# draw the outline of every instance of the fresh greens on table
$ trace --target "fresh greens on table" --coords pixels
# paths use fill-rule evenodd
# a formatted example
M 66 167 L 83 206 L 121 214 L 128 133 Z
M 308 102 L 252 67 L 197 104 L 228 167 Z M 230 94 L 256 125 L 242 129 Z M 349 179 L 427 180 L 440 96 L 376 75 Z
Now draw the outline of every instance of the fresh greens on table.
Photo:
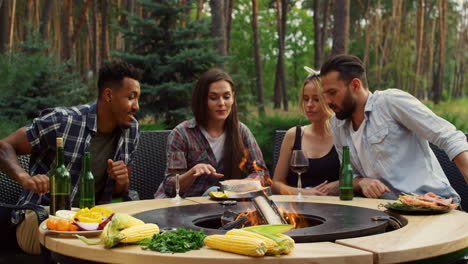
M 396 209 L 430 209 L 432 208 L 419 206 L 413 205 L 409 205 L 401 203 L 394 202 L 396 203 L 391 203 L 387 204 L 387 208 L 388 207 Z
M 185 252 L 192 250 L 200 249 L 203 245 L 203 242 L 206 235 L 203 231 L 194 231 L 186 229 L 182 227 L 175 231 L 167 232 L 160 234 L 155 234 L 152 239 L 145 239 L 139 242 L 143 249 L 148 249 L 164 253 Z

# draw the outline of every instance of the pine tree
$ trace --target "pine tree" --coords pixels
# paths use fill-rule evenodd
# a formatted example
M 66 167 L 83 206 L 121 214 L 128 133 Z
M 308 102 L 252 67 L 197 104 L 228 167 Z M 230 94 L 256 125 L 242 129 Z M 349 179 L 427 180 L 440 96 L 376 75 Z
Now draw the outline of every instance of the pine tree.
M 143 70 L 143 77 L 141 83 L 140 111 L 138 116 L 151 115 L 158 119 L 163 119 L 167 126 L 171 128 L 180 122 L 191 117 L 190 104 L 191 90 L 194 86 L 197 79 L 203 72 L 212 67 L 223 59 L 215 54 L 213 48 L 213 41 L 210 37 L 209 22 L 205 19 L 199 20 L 191 19 L 191 11 L 196 9 L 196 1 L 186 1 L 185 5 L 180 5 L 180 1 L 174 0 L 142 0 L 141 4 L 143 9 L 142 16 L 127 14 L 128 22 L 128 28 L 120 28 L 126 41 L 126 51 L 114 53 L 114 57 L 119 57 Z
M 97 89 L 94 94 L 85 86 L 74 65 L 69 62 L 63 63 L 57 63 L 57 57 L 52 54 L 47 54 L 48 44 L 37 35 L 33 35 L 26 41 L 18 44 L 17 51 L 5 54 L 0 54 L 0 92 L 0 123 L 6 120 L 16 122 L 20 122 L 30 121 L 38 115 L 43 109 L 59 106 L 71 106 L 86 103 L 95 100 L 97 95 Z M 71 69 L 69 73 L 66 69 Z

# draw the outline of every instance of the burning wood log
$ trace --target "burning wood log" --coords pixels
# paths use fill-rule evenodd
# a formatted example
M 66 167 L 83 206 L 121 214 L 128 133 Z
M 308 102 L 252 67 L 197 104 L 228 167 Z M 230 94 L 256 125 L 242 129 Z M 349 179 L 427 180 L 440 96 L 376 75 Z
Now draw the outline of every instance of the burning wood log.
M 267 224 L 287 224 L 287 222 L 279 211 L 275 203 L 266 196 L 265 193 L 262 193 L 252 199 L 257 210 L 266 223 Z

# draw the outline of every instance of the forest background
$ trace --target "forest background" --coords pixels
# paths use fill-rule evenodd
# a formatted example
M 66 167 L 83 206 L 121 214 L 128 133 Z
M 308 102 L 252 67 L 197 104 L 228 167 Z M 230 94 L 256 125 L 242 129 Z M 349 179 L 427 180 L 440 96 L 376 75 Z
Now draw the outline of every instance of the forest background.
M 299 112 L 297 104 L 302 83 L 307 74 L 303 69 L 305 65 L 318 69 L 325 59 L 335 54 L 348 53 L 360 57 L 366 64 L 371 91 L 397 87 L 416 96 L 435 112 L 451 122 L 460 130 L 468 132 L 467 64 L 468 24 L 468 0 L 200 0 L 0 0 L 0 138 L 29 123 L 45 108 L 80 104 L 97 100 L 96 73 L 102 63 L 112 59 L 124 59 L 142 70 L 140 110 L 137 116 L 143 130 L 171 129 L 181 121 L 190 118 L 190 94 L 196 80 L 207 69 L 217 67 L 229 72 L 235 81 L 236 98 L 240 107 L 241 120 L 249 126 L 261 147 L 268 164 L 270 165 L 274 130 L 287 128 L 308 122 Z

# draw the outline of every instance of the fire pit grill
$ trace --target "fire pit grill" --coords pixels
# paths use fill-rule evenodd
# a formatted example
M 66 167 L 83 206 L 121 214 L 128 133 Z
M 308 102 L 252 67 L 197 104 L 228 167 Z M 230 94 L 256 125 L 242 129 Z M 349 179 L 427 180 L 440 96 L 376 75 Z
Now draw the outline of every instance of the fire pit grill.
M 295 211 L 304 217 L 308 223 L 309 227 L 292 230 L 286 233 L 290 236 L 298 243 L 328 241 L 333 241 L 340 239 L 371 235 L 385 232 L 387 225 L 387 221 L 376 221 L 371 219 L 381 218 L 388 219 L 388 215 L 381 211 L 359 207 L 342 205 L 315 203 L 287 203 L 277 202 L 278 207 L 284 207 L 286 215 Z M 256 210 L 252 202 L 244 201 L 226 208 L 220 204 L 200 204 L 184 206 L 180 206 L 151 210 L 134 215 L 147 223 L 156 223 L 162 228 L 171 228 L 183 227 L 195 230 L 203 230 L 208 234 L 224 234 L 227 230 L 217 230 L 221 225 L 221 217 L 226 209 L 239 213 Z

